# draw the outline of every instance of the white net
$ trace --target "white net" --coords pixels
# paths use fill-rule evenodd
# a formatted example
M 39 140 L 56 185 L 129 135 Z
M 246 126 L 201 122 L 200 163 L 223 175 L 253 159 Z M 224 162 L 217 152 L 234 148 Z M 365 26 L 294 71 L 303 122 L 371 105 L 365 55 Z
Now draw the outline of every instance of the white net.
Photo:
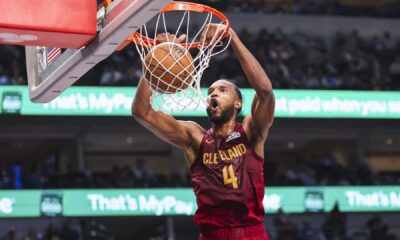
M 229 45 L 231 37 L 228 34 L 225 40 L 223 34 L 215 34 L 207 44 L 201 39 L 202 33 L 209 31 L 211 24 L 219 23 L 218 28 L 228 23 L 208 12 L 200 13 L 187 10 L 178 12 L 161 12 L 151 21 L 141 27 L 138 32 L 142 36 L 134 35 L 136 47 L 142 61 L 142 65 L 144 76 L 152 91 L 152 105 L 158 110 L 179 112 L 184 111 L 205 108 L 205 97 L 202 93 L 200 84 L 204 71 L 208 68 L 211 57 L 223 52 Z M 148 39 L 155 39 L 159 33 L 171 33 L 170 38 L 164 43 L 159 44 Z M 169 52 L 160 57 L 155 50 L 161 48 Z M 186 34 L 186 39 L 180 43 L 175 43 L 182 34 Z M 220 32 L 219 29 L 214 32 Z M 167 28 L 167 21 L 169 25 Z

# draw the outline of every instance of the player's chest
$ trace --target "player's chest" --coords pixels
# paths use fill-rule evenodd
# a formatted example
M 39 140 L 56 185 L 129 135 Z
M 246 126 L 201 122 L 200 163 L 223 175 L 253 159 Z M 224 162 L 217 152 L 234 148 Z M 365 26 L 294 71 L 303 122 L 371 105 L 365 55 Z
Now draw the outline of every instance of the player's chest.
M 214 168 L 212 169 L 223 167 L 223 166 L 232 164 L 236 166 L 241 165 L 245 158 L 248 153 L 248 148 L 244 142 L 239 138 L 230 139 L 216 138 L 210 138 L 205 138 L 205 144 L 202 149 L 200 157 L 203 165 L 209 168 Z

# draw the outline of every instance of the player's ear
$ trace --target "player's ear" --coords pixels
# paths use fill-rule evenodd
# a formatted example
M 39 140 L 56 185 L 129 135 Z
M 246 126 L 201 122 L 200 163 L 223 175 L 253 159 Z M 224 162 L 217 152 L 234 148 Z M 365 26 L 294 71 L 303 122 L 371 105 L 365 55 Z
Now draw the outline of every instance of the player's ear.
M 235 110 L 236 108 L 238 110 L 242 108 L 242 101 L 240 99 L 236 99 L 234 103 Z

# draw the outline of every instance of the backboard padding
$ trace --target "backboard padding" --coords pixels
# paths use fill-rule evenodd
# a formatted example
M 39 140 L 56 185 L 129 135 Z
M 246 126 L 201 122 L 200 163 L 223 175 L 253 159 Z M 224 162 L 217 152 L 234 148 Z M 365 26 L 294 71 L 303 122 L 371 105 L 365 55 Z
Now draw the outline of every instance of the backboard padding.
M 56 60 L 43 71 L 39 73 L 36 54 L 36 47 L 26 46 L 26 54 L 28 81 L 30 97 L 31 101 L 45 103 L 54 99 L 58 96 L 98 63 L 112 54 L 125 39 L 126 39 L 142 25 L 148 21 L 170 2 L 170 0 L 115 0 L 106 10 L 105 25 L 90 44 L 78 50 L 68 49 Z

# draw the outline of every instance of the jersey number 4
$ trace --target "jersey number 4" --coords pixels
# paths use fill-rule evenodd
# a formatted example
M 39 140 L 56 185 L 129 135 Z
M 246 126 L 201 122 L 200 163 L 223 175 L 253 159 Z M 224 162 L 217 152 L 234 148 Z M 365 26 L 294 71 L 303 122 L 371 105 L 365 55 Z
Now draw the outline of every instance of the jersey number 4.
M 231 164 L 227 166 L 224 166 L 222 171 L 223 175 L 224 185 L 232 184 L 233 189 L 237 189 L 238 187 L 238 179 L 236 175 L 235 174 L 232 164 Z

